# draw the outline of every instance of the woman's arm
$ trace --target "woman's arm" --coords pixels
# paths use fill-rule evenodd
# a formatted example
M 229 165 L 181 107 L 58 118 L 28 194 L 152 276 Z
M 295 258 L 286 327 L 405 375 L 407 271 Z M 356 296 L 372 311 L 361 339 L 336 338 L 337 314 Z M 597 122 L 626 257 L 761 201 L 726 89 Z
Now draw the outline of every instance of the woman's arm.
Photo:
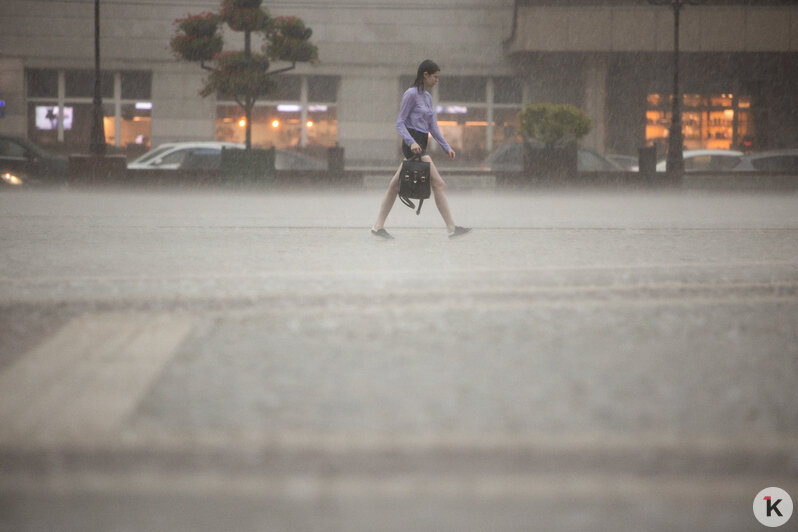
M 411 146 L 415 141 L 410 134 L 405 123 L 405 122 L 408 117 L 414 102 L 412 91 L 409 90 L 404 93 L 401 103 L 396 125 L 397 130 L 407 146 Z

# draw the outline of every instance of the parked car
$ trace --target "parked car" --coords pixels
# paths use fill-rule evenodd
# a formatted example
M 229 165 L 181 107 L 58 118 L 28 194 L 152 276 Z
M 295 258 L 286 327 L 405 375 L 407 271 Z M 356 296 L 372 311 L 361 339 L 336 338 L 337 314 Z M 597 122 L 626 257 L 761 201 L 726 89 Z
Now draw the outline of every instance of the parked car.
M 199 141 L 197 142 L 183 142 L 162 144 L 127 164 L 128 169 L 154 169 L 165 170 L 188 169 L 219 169 L 221 162 L 221 149 L 244 149 L 245 145 L 241 143 L 210 141 Z M 275 154 L 275 169 L 280 170 L 327 170 L 327 162 L 286 150 L 276 149 Z
M 732 150 L 718 150 L 702 149 L 700 150 L 684 150 L 683 153 L 685 172 L 704 171 L 727 171 L 737 166 L 743 156 L 743 152 Z M 667 160 L 663 159 L 656 164 L 656 172 L 666 172 Z
M 523 170 L 523 144 L 519 143 L 512 143 L 503 145 L 496 149 L 484 159 L 480 166 L 483 169 L 490 171 L 519 172 Z M 622 171 L 622 168 L 589 148 L 579 147 L 577 154 L 577 171 Z
M 61 184 L 66 182 L 68 171 L 68 157 L 51 153 L 22 137 L 0 134 L 0 181 L 3 185 L 14 186 L 37 184 Z
M 162 144 L 137 158 L 127 164 L 127 169 L 149 169 L 172 170 L 179 169 L 186 158 L 195 154 L 203 158 L 217 156 L 220 160 L 222 148 L 233 149 L 244 149 L 244 144 L 231 142 L 203 141 L 196 142 L 182 142 Z
M 626 155 L 616 154 L 606 154 L 605 158 L 625 170 L 630 171 L 637 171 L 638 167 L 639 161 L 637 156 Z
M 736 171 L 759 171 L 782 172 L 790 172 L 798 174 L 798 149 L 793 149 L 789 150 L 775 150 L 750 154 L 742 157 L 738 165 L 732 169 Z

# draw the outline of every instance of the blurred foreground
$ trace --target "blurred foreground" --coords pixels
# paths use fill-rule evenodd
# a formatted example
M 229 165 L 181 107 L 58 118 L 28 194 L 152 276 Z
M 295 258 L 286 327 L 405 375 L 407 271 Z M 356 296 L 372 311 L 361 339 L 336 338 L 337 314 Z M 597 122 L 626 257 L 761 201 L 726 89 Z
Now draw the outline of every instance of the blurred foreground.
M 432 200 L 419 217 L 397 202 L 386 224 L 397 240 L 381 241 L 368 234 L 383 190 L 320 195 L 287 192 L 107 190 L 0 194 L 0 530 L 341 530 L 750 530 L 759 528 L 751 510 L 753 498 L 764 487 L 777 486 L 798 495 L 798 195 L 730 192 L 451 192 L 450 201 L 456 221 L 476 229 L 462 240 L 449 241 Z

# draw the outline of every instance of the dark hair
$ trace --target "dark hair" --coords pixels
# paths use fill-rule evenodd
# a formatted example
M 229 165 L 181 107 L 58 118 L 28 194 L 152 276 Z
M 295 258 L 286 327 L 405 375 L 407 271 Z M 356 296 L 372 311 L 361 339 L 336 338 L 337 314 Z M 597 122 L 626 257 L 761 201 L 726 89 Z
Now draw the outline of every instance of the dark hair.
M 423 85 L 424 73 L 433 74 L 440 71 L 439 66 L 433 61 L 429 59 L 425 59 L 419 66 L 417 71 L 417 75 L 414 84 L 420 94 L 423 90 Z

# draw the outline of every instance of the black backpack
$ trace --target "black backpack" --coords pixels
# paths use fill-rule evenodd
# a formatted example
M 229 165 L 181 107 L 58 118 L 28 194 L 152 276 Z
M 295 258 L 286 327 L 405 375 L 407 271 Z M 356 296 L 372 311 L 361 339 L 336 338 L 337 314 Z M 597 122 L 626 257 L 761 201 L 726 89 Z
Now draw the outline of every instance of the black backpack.
M 414 157 L 403 161 L 400 173 L 400 178 L 399 197 L 402 202 L 409 207 L 415 209 L 415 206 L 411 199 L 416 199 L 420 200 L 416 214 L 419 215 L 424 199 L 429 198 L 431 193 L 430 182 L 430 162 L 422 161 L 420 154 Z

